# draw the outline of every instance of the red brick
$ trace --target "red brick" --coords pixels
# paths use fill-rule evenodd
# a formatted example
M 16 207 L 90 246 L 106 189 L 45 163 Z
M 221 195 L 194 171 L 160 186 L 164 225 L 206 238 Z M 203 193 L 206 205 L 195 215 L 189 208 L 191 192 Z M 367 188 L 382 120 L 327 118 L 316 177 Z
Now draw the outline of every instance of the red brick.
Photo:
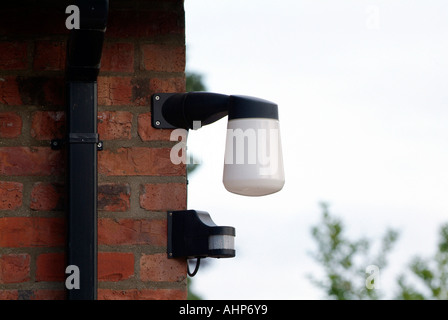
M 100 76 L 98 79 L 98 105 L 127 105 L 131 104 L 132 100 L 132 90 L 131 77 L 109 77 Z
M 131 253 L 109 252 L 100 252 L 98 256 L 98 280 L 101 281 L 114 281 L 114 282 L 128 279 L 134 276 L 134 255 Z
M 125 290 L 103 289 L 98 289 L 98 300 L 187 300 L 187 290 L 177 289 L 131 289 Z
M 140 20 L 140 27 L 139 36 L 144 37 L 155 35 L 183 34 L 184 34 L 184 19 L 183 12 L 181 13 L 166 11 L 144 11 L 146 12 L 141 12 L 139 16 Z
M 66 292 L 64 289 L 58 290 L 50 290 L 43 289 L 39 290 L 34 290 L 28 299 L 33 300 L 65 300 L 66 298 Z
M 150 80 L 149 78 L 135 77 L 131 80 L 132 86 L 132 101 L 134 105 L 139 106 L 150 106 L 151 101 Z
M 167 236 L 167 226 L 165 220 L 133 219 L 117 219 L 103 218 L 98 220 L 98 243 L 106 245 L 143 245 L 166 246 Z
M 158 282 L 161 281 L 178 282 L 183 281 L 186 277 L 186 273 L 187 267 L 185 259 L 168 259 L 167 254 L 165 253 L 161 253 L 159 254 L 155 254 L 147 255 L 143 254 L 140 259 L 140 279 L 143 281 L 154 281 Z
M 155 211 L 181 210 L 186 209 L 187 199 L 187 188 L 186 184 L 182 183 L 164 183 L 162 184 L 147 184 L 142 186 L 140 196 L 140 206 L 145 209 Z
M 19 283 L 28 281 L 30 278 L 30 258 L 29 254 L 8 254 L 0 256 L 0 283 Z
M 127 139 L 131 139 L 131 135 L 132 121 L 133 117 L 132 113 L 123 111 L 104 111 L 102 112 L 98 112 L 98 132 L 100 136 L 101 140 Z
M 185 77 L 158 78 L 154 78 L 136 77 L 131 80 L 132 86 L 132 101 L 134 105 L 139 106 L 151 106 L 151 96 L 155 93 L 185 92 L 186 86 Z
M 123 38 L 134 37 L 145 38 L 145 39 L 156 36 L 174 34 L 184 34 L 184 21 L 183 14 L 175 12 L 165 11 L 144 11 L 136 12 L 131 10 L 121 11 L 111 11 L 108 21 L 108 26 L 107 33 L 109 36 Z
M 4 290 L 0 290 L 0 300 L 17 300 L 19 295 L 18 294 L 18 290 L 6 290 L 2 289 Z
M 17 113 L 13 112 L 4 112 L 0 113 L 0 138 L 15 138 L 19 136 L 20 136 L 22 129 L 22 119 Z
M 151 122 L 151 113 L 147 113 L 139 114 L 138 117 L 138 133 L 142 141 L 153 141 L 162 140 L 169 141 L 172 130 L 166 129 L 156 129 L 152 127 Z
M 155 78 L 151 79 L 149 84 L 151 93 L 164 93 L 181 92 L 185 92 L 186 90 L 186 82 L 185 77 L 176 77 L 174 78 Z
M 108 20 L 107 31 L 108 35 L 112 37 L 123 38 L 136 37 L 139 33 L 139 24 L 137 20 L 138 13 L 134 11 L 130 10 L 122 11 L 123 10 L 118 11 L 112 10 L 109 15 Z
M 64 160 L 61 152 L 52 150 L 48 147 L 2 147 L 0 150 L 0 175 L 25 176 L 38 176 L 59 175 L 64 172 Z
M 65 273 L 66 262 L 64 253 L 46 253 L 38 255 L 36 262 L 36 281 L 65 281 L 66 276 Z
M 11 105 L 20 105 L 22 104 L 22 100 L 19 92 L 19 88 L 18 83 L 16 77 L 8 76 L 2 76 L 4 77 L 0 77 L 0 104 Z
M 38 140 L 43 140 L 60 139 L 64 137 L 66 128 L 65 117 L 65 113 L 62 111 L 38 111 L 33 113 L 32 119 L 31 130 L 31 136 Z
M 157 148 L 135 147 L 133 148 L 118 148 L 115 152 L 108 150 L 104 150 L 98 153 L 98 170 L 100 174 L 111 176 L 134 176 L 138 175 L 169 176 L 178 176 L 186 174 L 186 166 L 183 164 L 175 165 L 171 162 L 170 155 L 171 148 Z M 1 158 L 1 151 L 0 153 L 0 160 Z
M 66 297 L 66 290 L 62 289 L 58 290 L 48 289 L 43 289 L 31 290 L 24 288 L 26 289 L 12 290 L 0 290 L 0 300 L 64 300 Z
M 65 70 L 66 50 L 66 41 L 55 41 L 45 40 L 36 42 L 35 49 L 34 59 L 33 64 L 33 69 L 38 71 L 45 70 Z
M 5 217 L 0 219 L 0 247 L 52 247 L 64 245 L 66 236 L 65 231 L 65 220 L 61 218 L 25 217 Z
M 162 282 L 154 285 L 150 280 L 143 283 L 140 278 L 140 244 L 146 254 L 166 251 L 166 219 L 155 215 L 142 216 L 143 210 L 139 208 L 139 194 L 130 194 L 140 191 L 137 185 L 153 179 L 159 181 L 176 181 L 185 176 L 185 165 L 174 166 L 169 159 L 170 152 L 169 131 L 148 132 L 144 130 L 145 122 L 149 124 L 151 96 L 153 92 L 183 92 L 185 87 L 183 73 L 185 63 L 183 2 L 179 0 L 166 0 L 157 4 L 138 1 L 119 1 L 118 8 L 112 9 L 101 64 L 98 98 L 100 106 L 98 129 L 101 140 L 125 140 L 122 146 L 116 141 L 98 155 L 101 169 L 97 209 L 112 212 L 124 212 L 119 214 L 101 213 L 99 221 L 100 249 L 108 252 L 101 251 L 98 256 L 99 267 L 98 274 L 103 286 L 98 295 L 115 299 L 121 293 L 132 299 L 186 299 L 186 280 L 171 284 Z M 8 210 L 0 214 L 0 245 L 3 255 L 26 253 L 31 256 L 27 283 L 1 284 L 0 298 L 37 300 L 65 298 L 63 249 L 66 244 L 66 217 L 46 211 L 64 210 L 63 186 L 53 182 L 61 180 L 54 178 L 64 174 L 65 162 L 64 151 L 52 151 L 46 141 L 56 138 L 64 138 L 66 129 L 63 108 L 65 104 L 65 81 L 64 76 L 67 30 L 64 25 L 66 16 L 63 4 L 52 9 L 47 6 L 30 6 L 27 10 L 12 2 L 0 11 L 0 34 L 9 35 L 0 39 L 0 43 L 12 42 L 1 49 L 0 65 L 9 70 L 0 76 L 0 104 L 9 106 L 0 111 L 7 121 L 0 122 L 0 138 L 12 139 L 0 146 L 0 180 L 21 181 L 20 189 L 14 190 L 21 200 L 16 202 L 9 200 Z M 169 47 L 173 50 L 164 58 L 144 60 L 141 44 L 157 44 L 161 52 Z M 167 61 L 174 66 L 163 65 Z M 148 113 L 138 118 L 139 113 Z M 0 202 L 5 198 L 0 194 Z M 174 180 L 168 176 L 179 177 Z
M 34 184 L 31 194 L 30 208 L 33 210 L 42 211 L 63 210 L 65 207 L 65 189 L 63 185 L 56 183 L 39 183 Z
M 101 61 L 101 71 L 127 72 L 133 72 L 134 66 L 134 45 L 131 43 L 105 43 L 103 49 Z
M 27 68 L 27 58 L 28 44 L 24 42 L 0 42 L 0 69 L 5 70 L 22 70 Z
M 0 34 L 5 35 L 10 35 L 19 36 L 23 35 L 28 37 L 35 36 L 43 36 L 47 37 L 51 35 L 59 35 L 66 34 L 70 31 L 65 26 L 65 19 L 69 16 L 64 13 L 65 8 L 55 2 L 55 5 L 42 5 L 41 3 L 37 4 L 33 1 L 30 2 L 16 1 L 10 5 L 2 6 L 0 13 Z M 23 9 L 26 4 L 26 10 Z
M 19 76 L 16 80 L 19 90 L 21 99 L 24 105 L 47 106 L 64 106 L 65 81 L 62 76 Z
M 16 182 L 0 181 L 0 210 L 14 210 L 22 206 L 22 198 L 23 184 Z
M 143 65 L 144 69 L 149 71 L 168 72 L 184 72 L 185 68 L 185 46 L 172 45 L 160 44 L 142 44 L 143 60 Z
M 130 188 L 129 184 L 102 183 L 98 187 L 98 210 L 103 211 L 121 212 L 128 211 L 130 207 Z

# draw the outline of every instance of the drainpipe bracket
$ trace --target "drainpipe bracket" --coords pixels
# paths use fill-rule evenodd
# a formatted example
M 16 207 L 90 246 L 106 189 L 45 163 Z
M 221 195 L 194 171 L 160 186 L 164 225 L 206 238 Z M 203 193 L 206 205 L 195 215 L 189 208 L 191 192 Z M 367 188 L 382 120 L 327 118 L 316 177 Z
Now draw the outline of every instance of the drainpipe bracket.
M 68 137 L 68 142 L 71 143 L 83 143 L 87 144 L 94 143 L 99 143 L 99 135 L 96 133 L 70 133 Z
M 63 148 L 67 142 L 70 143 L 92 144 L 96 144 L 97 146 L 97 151 L 102 151 L 104 146 L 103 141 L 99 140 L 99 135 L 94 133 L 93 134 L 89 133 L 70 133 L 68 139 L 52 139 L 51 142 L 51 149 L 54 150 L 59 150 Z

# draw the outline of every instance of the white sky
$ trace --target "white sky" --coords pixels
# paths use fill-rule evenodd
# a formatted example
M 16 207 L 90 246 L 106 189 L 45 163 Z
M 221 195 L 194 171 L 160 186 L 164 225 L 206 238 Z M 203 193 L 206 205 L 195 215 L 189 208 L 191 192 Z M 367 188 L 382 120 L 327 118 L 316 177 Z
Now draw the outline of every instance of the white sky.
M 237 257 L 230 259 L 214 259 L 193 278 L 193 290 L 206 299 L 319 299 L 325 296 L 306 279 L 306 273 L 319 274 L 319 267 L 306 252 L 316 249 L 309 230 L 321 219 L 319 200 L 331 203 L 330 212 L 342 218 L 351 237 L 366 236 L 378 240 L 387 226 L 398 229 L 401 235 L 390 258 L 389 267 L 381 272 L 383 293 L 392 297 L 396 277 L 415 254 L 430 257 L 435 251 L 440 223 L 448 222 L 448 50 L 448 0 L 277 0 L 185 0 L 187 55 L 187 70 L 202 73 L 209 92 L 250 95 L 278 103 L 282 138 L 286 180 L 283 190 L 273 195 L 254 198 L 235 195 L 226 191 L 222 183 L 223 159 L 227 119 L 189 133 L 188 149 L 202 157 L 203 165 L 190 179 L 188 189 L 188 208 L 208 211 L 216 224 L 235 226 Z

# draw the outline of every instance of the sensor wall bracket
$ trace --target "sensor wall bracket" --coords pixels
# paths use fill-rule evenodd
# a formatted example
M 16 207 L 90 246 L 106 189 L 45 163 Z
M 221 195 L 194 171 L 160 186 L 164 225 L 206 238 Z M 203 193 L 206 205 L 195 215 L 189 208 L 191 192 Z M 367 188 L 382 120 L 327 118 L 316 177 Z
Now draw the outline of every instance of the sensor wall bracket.
M 188 259 L 212 257 L 213 258 L 230 258 L 235 257 L 234 239 L 235 237 L 235 228 L 228 226 L 217 226 L 213 221 L 208 213 L 204 211 L 190 210 L 182 210 L 178 211 L 169 211 L 167 216 L 168 234 L 167 248 L 168 258 L 178 258 L 183 257 Z

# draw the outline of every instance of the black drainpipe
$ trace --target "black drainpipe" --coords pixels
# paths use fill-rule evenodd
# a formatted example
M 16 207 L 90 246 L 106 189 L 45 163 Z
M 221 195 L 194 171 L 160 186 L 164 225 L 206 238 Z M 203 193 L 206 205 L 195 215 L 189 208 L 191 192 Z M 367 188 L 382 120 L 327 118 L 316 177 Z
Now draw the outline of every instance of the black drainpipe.
M 95 300 L 97 296 L 97 152 L 100 144 L 97 129 L 97 77 L 99 72 L 104 36 L 106 28 L 109 4 L 109 0 L 80 0 L 75 4 L 79 7 L 80 15 L 80 29 L 74 29 L 70 31 L 67 49 L 66 86 L 67 144 L 68 226 L 68 241 L 67 264 L 77 266 L 79 270 L 79 289 L 68 289 L 68 300 Z

